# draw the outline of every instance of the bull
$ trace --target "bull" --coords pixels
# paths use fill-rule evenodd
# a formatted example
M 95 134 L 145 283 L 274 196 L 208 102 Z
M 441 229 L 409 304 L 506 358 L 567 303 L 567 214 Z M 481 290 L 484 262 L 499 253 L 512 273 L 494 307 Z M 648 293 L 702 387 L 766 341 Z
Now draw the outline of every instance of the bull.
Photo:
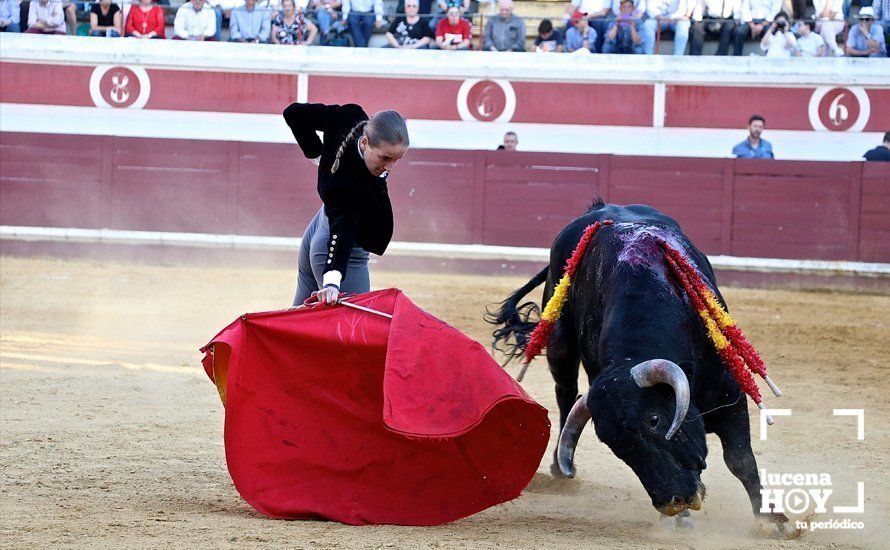
M 592 419 L 597 437 L 634 471 L 664 522 L 687 527 L 692 525 L 690 510 L 700 510 L 706 492 L 700 474 L 706 467 L 706 433 L 715 433 L 721 441 L 724 461 L 746 490 L 755 516 L 776 524 L 784 532 L 785 515 L 761 511 L 762 496 L 757 464 L 751 447 L 748 409 L 745 394 L 720 359 L 688 298 L 671 278 L 662 253 L 663 242 L 682 252 L 701 274 L 721 304 L 726 307 L 708 259 L 687 238 L 676 221 L 647 205 L 606 205 L 598 198 L 587 213 L 568 224 L 557 236 L 551 248 L 550 264 L 488 314 L 488 321 L 499 326 L 494 332 L 494 346 L 512 358 L 522 355 L 540 309 L 533 301 L 519 305 L 525 296 L 544 282 L 543 304 L 551 298 L 565 265 L 586 228 L 596 222 L 613 221 L 597 232 L 580 263 L 568 293 L 560 319 L 555 323 L 545 355 L 553 378 L 560 417 L 560 438 L 551 470 L 556 476 L 574 477 L 574 451 L 584 426 Z M 588 376 L 589 388 L 579 397 L 578 382 L 580 364 Z

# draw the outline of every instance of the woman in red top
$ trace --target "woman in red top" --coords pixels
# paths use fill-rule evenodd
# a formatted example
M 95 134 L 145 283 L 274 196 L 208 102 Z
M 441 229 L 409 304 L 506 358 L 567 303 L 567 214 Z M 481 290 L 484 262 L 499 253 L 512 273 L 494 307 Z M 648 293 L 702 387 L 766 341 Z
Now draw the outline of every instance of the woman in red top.
M 471 27 L 469 22 L 461 17 L 460 9 L 456 6 L 448 7 L 447 17 L 439 21 L 436 31 L 436 43 L 439 48 L 445 50 L 461 50 L 470 48 Z
M 131 9 L 127 18 L 126 23 L 125 32 L 128 37 L 165 39 L 165 17 L 161 7 L 153 5 L 153 0 L 139 0 L 138 6 Z

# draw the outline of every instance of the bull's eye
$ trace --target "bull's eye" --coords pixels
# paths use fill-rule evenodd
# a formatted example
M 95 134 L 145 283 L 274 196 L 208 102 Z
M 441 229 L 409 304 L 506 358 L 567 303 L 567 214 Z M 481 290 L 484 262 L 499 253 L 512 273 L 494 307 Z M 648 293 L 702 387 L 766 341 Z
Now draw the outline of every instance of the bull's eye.
M 650 426 L 654 428 L 658 426 L 660 420 L 658 415 L 653 414 L 648 420 Z

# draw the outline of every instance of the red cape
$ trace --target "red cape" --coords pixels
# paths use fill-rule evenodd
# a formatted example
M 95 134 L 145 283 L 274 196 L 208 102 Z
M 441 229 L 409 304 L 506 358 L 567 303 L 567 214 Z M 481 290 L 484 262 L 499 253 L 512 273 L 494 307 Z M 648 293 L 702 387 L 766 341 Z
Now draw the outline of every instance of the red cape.
M 536 471 L 549 439 L 548 413 L 490 358 L 484 348 L 442 321 L 422 311 L 398 290 L 390 289 L 354 296 L 350 302 L 393 315 L 393 320 L 343 306 L 250 314 L 241 317 L 216 335 L 205 348 L 204 367 L 225 402 L 225 444 L 228 469 L 241 496 L 261 513 L 278 518 L 322 518 L 353 524 L 437 525 L 458 519 L 519 496 Z

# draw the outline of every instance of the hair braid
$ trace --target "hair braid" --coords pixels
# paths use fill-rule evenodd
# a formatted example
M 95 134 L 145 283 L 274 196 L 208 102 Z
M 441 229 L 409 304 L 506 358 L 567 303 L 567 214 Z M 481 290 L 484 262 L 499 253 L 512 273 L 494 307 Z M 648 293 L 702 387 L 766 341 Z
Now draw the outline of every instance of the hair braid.
M 334 174 L 339 168 L 341 157 L 346 150 L 346 148 L 364 128 L 368 124 L 368 120 L 358 122 L 346 136 L 338 149 L 333 163 L 331 169 L 331 174 Z

